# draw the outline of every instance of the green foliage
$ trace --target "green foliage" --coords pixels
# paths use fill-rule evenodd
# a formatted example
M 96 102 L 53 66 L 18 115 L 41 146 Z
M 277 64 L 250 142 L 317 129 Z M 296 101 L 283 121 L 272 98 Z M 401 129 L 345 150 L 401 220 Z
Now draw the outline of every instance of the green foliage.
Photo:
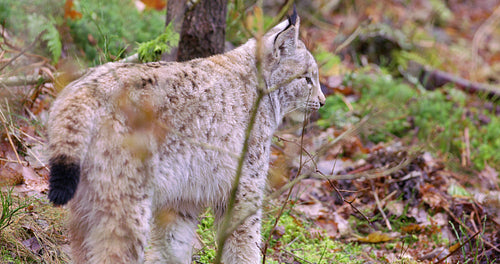
M 55 65 L 59 59 L 62 52 L 62 46 L 61 39 L 58 28 L 62 23 L 63 11 L 64 2 L 55 0 L 37 0 L 33 1 L 27 0 L 12 1 L 6 0 L 0 0 L 0 23 L 4 24 L 7 30 L 14 33 L 14 45 L 21 47 L 25 47 L 31 44 L 40 33 L 43 32 L 42 39 L 35 47 L 35 52 L 44 55 L 50 55 Z
M 11 188 L 5 192 L 0 190 L 0 203 L 2 211 L 0 217 L 0 232 L 12 223 L 13 218 L 23 213 L 22 210 L 30 205 L 31 201 L 27 200 L 21 201 L 20 200 L 14 201 L 12 194 L 13 189 Z
M 161 55 L 166 52 L 168 53 L 172 48 L 177 46 L 179 41 L 179 35 L 174 29 L 172 23 L 168 23 L 170 24 L 165 28 L 165 32 L 163 33 L 155 39 L 147 42 L 141 43 L 138 48 L 139 61 L 146 62 L 157 61 L 161 59 Z
M 268 250 L 268 257 L 266 263 L 279 263 L 276 261 L 272 260 L 272 255 L 278 244 L 285 246 L 276 250 L 283 249 L 292 252 L 296 257 L 297 263 L 304 263 L 298 258 L 301 258 L 314 263 L 354 263 L 364 263 L 360 260 L 356 260 L 355 256 L 361 254 L 361 248 L 353 244 L 342 244 L 330 239 L 324 234 L 313 234 L 308 231 L 313 228 L 311 224 L 295 218 L 289 213 L 285 213 L 280 219 L 278 226 L 284 227 L 285 232 L 281 237 L 270 240 L 271 246 Z M 197 232 L 201 239 L 203 247 L 200 251 L 195 254 L 196 263 L 213 263 L 216 255 L 216 236 L 214 228 L 214 217 L 209 209 L 201 217 L 198 226 Z M 262 229 L 264 240 L 269 237 L 269 233 L 274 223 L 274 218 L 264 217 Z
M 440 55 L 438 49 L 428 49 L 424 50 L 414 51 L 400 50 L 396 50 L 392 52 L 392 56 L 395 60 L 395 64 L 401 66 L 405 69 L 407 69 L 409 62 L 412 61 L 416 62 L 422 65 L 427 65 L 433 67 L 438 67 L 443 64 L 443 59 Z
M 316 122 L 321 128 L 326 128 L 334 124 L 337 126 L 342 127 L 359 121 L 358 117 L 349 112 L 349 110 L 346 104 L 342 98 L 344 96 L 340 94 L 334 94 L 327 97 L 324 106 L 319 109 L 319 113 L 322 118 Z
M 500 119 L 498 116 L 489 114 L 491 119 L 489 123 L 485 125 L 481 126 L 477 126 L 473 124 L 469 124 L 470 138 L 471 146 L 474 151 L 471 151 L 471 159 L 475 167 L 479 169 L 483 169 L 486 163 L 498 169 L 498 165 L 500 161 L 500 152 L 497 150 L 500 149 L 500 138 L 498 135 L 498 131 L 500 131 Z
M 0 0 L 0 20 L 10 32 L 15 32 L 15 36 L 20 42 L 25 41 L 27 43 L 15 43 L 21 46 L 28 46 L 41 31 L 46 30 L 42 37 L 44 41 L 37 48 L 36 52 L 43 55 L 49 55 L 55 64 L 61 56 L 63 48 L 68 56 L 79 57 L 83 54 L 87 61 L 94 65 L 109 61 L 120 59 L 135 50 L 137 43 L 147 41 L 154 38 L 162 33 L 164 29 L 164 11 L 146 10 L 139 12 L 132 1 L 111 0 L 107 1 L 96 0 L 74 1 L 73 10 L 82 14 L 82 18 L 64 18 L 64 1 L 54 0 L 21 0 L 17 1 L 5 0 Z
M 246 18 L 250 25 L 249 29 L 245 28 L 245 22 L 242 15 L 247 12 L 247 7 L 242 3 L 243 1 L 229 1 L 227 5 L 226 26 L 226 40 L 237 46 L 242 44 L 250 38 L 252 37 L 250 32 L 257 32 L 258 26 L 258 17 L 252 14 L 248 14 Z M 265 14 L 264 13 L 262 17 L 263 21 L 263 29 L 269 29 L 272 25 L 274 19 L 273 17 Z
M 82 14 L 82 19 L 70 20 L 67 21 L 76 46 L 84 52 L 88 60 L 95 64 L 99 64 L 103 61 L 118 59 L 125 56 L 126 52 L 134 50 L 135 43 L 147 41 L 161 34 L 164 29 L 164 12 L 153 10 L 147 10 L 139 12 L 132 1 L 108 0 L 110 1 L 90 0 L 85 1 L 75 1 L 74 9 Z M 89 41 L 89 36 L 97 40 L 95 44 Z M 100 47 L 106 47 L 102 51 Z
M 298 220 L 289 213 L 283 213 L 277 226 L 283 227 L 285 232 L 282 236 L 275 240 L 271 240 L 270 247 L 267 254 L 272 255 L 275 249 L 280 252 L 285 250 L 294 254 L 296 263 L 363 263 L 362 259 L 356 259 L 356 255 L 361 254 L 361 248 L 353 244 L 342 244 L 330 239 L 324 234 L 312 234 L 309 230 L 313 229 L 312 224 L 306 222 L 302 222 Z M 275 219 L 264 219 L 263 226 L 263 237 L 269 237 L 272 226 Z M 280 263 L 270 259 L 267 263 Z
M 331 69 L 336 65 L 340 65 L 341 61 L 339 57 L 333 53 L 325 50 L 325 49 L 320 46 L 314 53 L 314 56 L 320 69 L 320 72 L 327 72 Z
M 208 264 L 214 262 L 216 255 L 216 247 L 215 240 L 216 242 L 216 237 L 214 229 L 214 218 L 210 210 L 207 210 L 204 215 L 201 216 L 200 222 L 198 226 L 197 232 L 201 239 L 202 243 L 204 246 L 197 254 L 199 258 L 196 263 L 204 263 Z
M 18 258 L 8 250 L 2 247 L 0 251 L 0 263 L 19 264 L 25 264 L 26 262 Z
M 42 39 L 46 41 L 47 43 L 47 47 L 49 50 L 52 56 L 52 61 L 55 65 L 57 63 L 61 55 L 62 51 L 62 45 L 60 36 L 58 31 L 55 26 L 54 20 L 52 17 L 49 24 L 47 22 L 43 28 L 45 31 L 43 35 L 42 34 Z
M 449 157 L 459 157 L 465 148 L 463 137 L 465 129 L 469 131 L 471 154 L 471 159 L 475 169 L 482 170 L 486 163 L 493 167 L 500 163 L 500 138 L 497 133 L 500 129 L 500 118 L 493 113 L 473 107 L 466 108 L 467 97 L 465 93 L 451 86 L 432 91 L 420 90 L 407 84 L 401 79 L 396 79 L 389 75 L 381 73 L 376 76 L 360 72 L 346 77 L 344 81 L 346 85 L 354 88 L 360 95 L 357 101 L 352 103 L 354 111 L 348 111 L 342 96 L 335 94 L 327 98 L 325 106 L 319 110 L 321 118 L 318 122 L 318 126 L 325 127 L 332 125 L 340 127 L 355 123 L 363 116 L 371 115 L 367 125 L 361 132 L 361 136 L 366 139 L 375 143 L 388 141 L 395 137 L 405 137 L 412 129 L 416 129 L 418 138 L 423 142 L 428 143 L 429 147 Z M 481 117 L 488 119 L 487 123 L 481 123 Z M 408 136 L 414 136 L 413 132 Z

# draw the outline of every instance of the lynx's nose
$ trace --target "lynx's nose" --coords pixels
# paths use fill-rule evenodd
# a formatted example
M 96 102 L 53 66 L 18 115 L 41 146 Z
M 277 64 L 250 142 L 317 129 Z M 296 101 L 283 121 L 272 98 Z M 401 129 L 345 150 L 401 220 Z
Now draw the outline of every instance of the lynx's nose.
M 326 86 L 324 84 L 320 83 L 320 87 L 318 97 L 318 99 L 320 106 L 324 106 L 326 99 L 323 92 L 326 88 Z
M 324 106 L 325 105 L 325 101 L 326 101 L 325 97 L 322 92 L 318 97 L 320 106 Z

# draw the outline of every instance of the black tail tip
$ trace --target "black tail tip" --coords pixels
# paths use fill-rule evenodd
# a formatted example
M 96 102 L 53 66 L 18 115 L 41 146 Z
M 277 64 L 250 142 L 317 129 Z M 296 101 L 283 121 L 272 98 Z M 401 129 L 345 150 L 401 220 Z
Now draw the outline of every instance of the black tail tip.
M 78 185 L 80 174 L 80 169 L 79 162 L 77 162 L 65 155 L 61 155 L 51 159 L 49 162 L 50 169 L 49 190 L 48 199 L 55 205 L 63 205 L 70 201 L 73 197 L 76 191 Z

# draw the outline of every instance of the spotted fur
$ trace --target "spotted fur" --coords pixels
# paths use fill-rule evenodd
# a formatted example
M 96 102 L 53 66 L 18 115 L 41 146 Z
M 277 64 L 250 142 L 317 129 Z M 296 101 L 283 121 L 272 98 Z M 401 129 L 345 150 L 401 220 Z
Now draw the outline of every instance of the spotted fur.
M 181 63 L 171 62 L 159 62 L 143 64 L 109 63 L 90 70 L 85 76 L 67 86 L 56 99 L 51 109 L 48 127 L 51 172 L 49 198 L 54 204 L 62 205 L 67 203 L 70 211 L 69 227 L 73 263 L 190 263 L 197 216 L 208 206 L 214 208 L 217 222 L 223 218 L 251 110 L 259 92 L 256 52 L 257 41 L 253 39 L 229 53 Z M 259 106 L 232 217 L 233 223 L 241 223 L 224 244 L 223 263 L 260 263 L 260 209 L 268 166 L 271 138 L 285 114 L 295 109 L 316 110 L 326 100 L 320 90 L 317 63 L 298 38 L 299 17 L 293 16 L 272 29 L 262 38 L 262 75 L 266 92 Z

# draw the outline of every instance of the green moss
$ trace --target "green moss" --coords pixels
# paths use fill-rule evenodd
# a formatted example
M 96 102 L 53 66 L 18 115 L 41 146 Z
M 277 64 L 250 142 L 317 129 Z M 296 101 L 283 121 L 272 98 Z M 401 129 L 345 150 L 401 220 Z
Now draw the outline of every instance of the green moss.
M 289 256 L 293 255 L 295 261 L 299 263 L 364 263 L 358 256 L 362 253 L 359 245 L 350 243 L 346 244 L 338 242 L 329 238 L 325 233 L 313 234 L 309 231 L 314 229 L 311 223 L 300 221 L 289 213 L 284 213 L 281 217 L 277 225 L 284 228 L 285 232 L 280 236 L 274 236 L 278 239 L 271 240 L 267 254 L 269 259 L 279 253 L 283 254 L 286 251 Z M 274 222 L 274 219 L 265 219 L 263 227 L 263 237 L 267 238 Z M 275 260 L 269 260 L 269 263 L 280 263 Z

